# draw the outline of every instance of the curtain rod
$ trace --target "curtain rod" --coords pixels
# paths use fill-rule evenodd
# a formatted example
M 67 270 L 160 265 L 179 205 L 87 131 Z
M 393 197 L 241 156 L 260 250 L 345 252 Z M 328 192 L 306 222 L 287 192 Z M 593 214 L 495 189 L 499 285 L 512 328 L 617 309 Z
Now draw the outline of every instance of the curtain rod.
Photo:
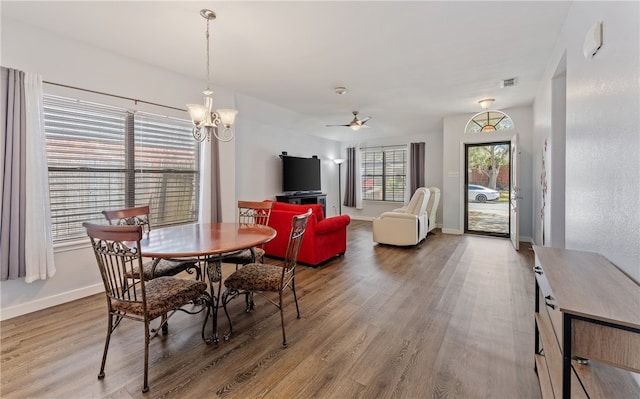
M 185 112 L 187 110 L 179 108 L 165 105 L 146 101 L 132 98 L 113 94 L 98 91 L 76 87 L 64 84 L 56 83 L 43 80 L 43 83 L 56 86 L 87 92 L 97 94 L 104 95 L 116 98 L 133 101 L 135 104 L 140 103 L 162 107 Z
M 407 146 L 406 144 L 402 145 L 402 144 L 398 145 L 385 145 L 377 146 L 363 147 L 359 147 L 359 149 L 364 150 L 376 149 L 393 148 L 406 148 Z

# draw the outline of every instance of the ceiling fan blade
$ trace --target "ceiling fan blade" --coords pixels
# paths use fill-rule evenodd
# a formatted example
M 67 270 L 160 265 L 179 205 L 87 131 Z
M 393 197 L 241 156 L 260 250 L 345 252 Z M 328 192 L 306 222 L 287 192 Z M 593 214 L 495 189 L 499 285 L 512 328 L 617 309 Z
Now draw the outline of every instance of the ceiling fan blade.
M 349 127 L 355 130 L 359 129 L 361 127 L 369 127 L 364 124 L 372 117 L 368 116 L 360 120 L 357 115 L 358 115 L 358 111 L 353 111 L 352 113 L 354 116 L 353 120 L 349 123 L 348 124 L 336 125 L 326 125 L 326 127 Z

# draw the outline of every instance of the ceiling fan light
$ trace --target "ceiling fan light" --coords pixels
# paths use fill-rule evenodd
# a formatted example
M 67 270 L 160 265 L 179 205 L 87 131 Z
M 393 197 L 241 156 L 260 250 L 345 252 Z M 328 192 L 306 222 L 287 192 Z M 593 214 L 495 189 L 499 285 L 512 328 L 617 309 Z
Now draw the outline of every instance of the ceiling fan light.
M 353 131 L 357 131 L 360 130 L 361 126 L 360 124 L 354 123 L 350 125 L 350 127 Z

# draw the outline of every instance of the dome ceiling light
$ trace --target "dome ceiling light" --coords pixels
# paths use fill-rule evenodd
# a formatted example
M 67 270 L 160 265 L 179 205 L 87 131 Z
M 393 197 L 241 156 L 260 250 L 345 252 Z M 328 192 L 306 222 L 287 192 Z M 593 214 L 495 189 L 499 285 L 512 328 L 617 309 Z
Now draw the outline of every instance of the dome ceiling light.
M 335 87 L 335 93 L 339 95 L 343 95 L 347 93 L 347 89 L 345 87 L 339 86 L 340 87 Z
M 480 105 L 482 109 L 489 109 L 492 105 L 495 100 L 496 99 L 490 98 L 486 98 L 479 101 L 478 102 Z

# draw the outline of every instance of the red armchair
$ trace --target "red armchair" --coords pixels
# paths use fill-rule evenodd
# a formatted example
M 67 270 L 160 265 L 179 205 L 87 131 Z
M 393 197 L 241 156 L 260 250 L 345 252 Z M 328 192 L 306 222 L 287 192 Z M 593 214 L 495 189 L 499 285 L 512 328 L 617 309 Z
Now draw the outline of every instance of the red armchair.
M 343 255 L 346 250 L 346 231 L 351 218 L 347 215 L 340 215 L 324 219 L 323 209 L 320 204 L 300 205 L 274 201 L 268 225 L 277 231 L 277 236 L 271 241 L 264 245 L 265 254 L 278 258 L 284 258 L 287 246 L 293 216 L 304 213 L 311 207 L 312 213 L 308 220 L 306 229 L 298 256 L 299 263 L 315 266 L 335 256 Z

